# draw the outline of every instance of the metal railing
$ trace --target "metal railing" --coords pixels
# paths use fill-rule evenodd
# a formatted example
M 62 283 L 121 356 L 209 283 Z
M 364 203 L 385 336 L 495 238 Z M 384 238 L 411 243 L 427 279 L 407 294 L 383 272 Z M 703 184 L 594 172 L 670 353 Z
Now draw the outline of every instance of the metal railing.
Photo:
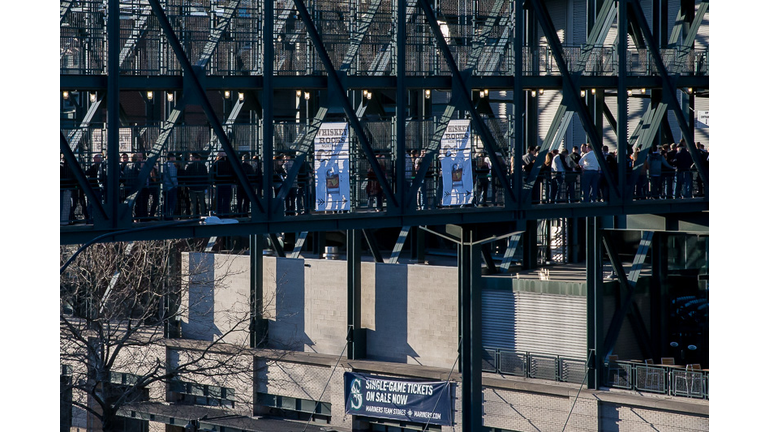
M 442 16 L 441 31 L 460 70 L 471 67 L 476 75 L 508 75 L 515 70 L 512 6 L 506 7 L 495 17 L 487 17 L 489 11 L 449 10 L 442 5 L 437 15 Z M 157 21 L 145 2 L 138 0 L 123 0 L 121 4 L 120 29 L 121 75 L 181 75 L 181 67 Z M 106 75 L 107 67 L 106 9 L 103 1 L 83 0 L 69 9 L 60 26 L 60 74 Z M 263 11 L 258 3 L 240 2 L 223 36 L 219 38 L 206 66 L 208 74 L 219 76 L 250 74 L 263 75 Z M 326 71 L 308 35 L 303 21 L 296 15 L 291 2 L 276 2 L 273 36 L 275 75 L 325 75 Z M 385 3 L 378 7 L 357 48 L 348 73 L 352 75 L 392 75 L 395 70 L 396 30 L 393 3 Z M 336 68 L 340 67 L 355 37 L 362 14 L 368 13 L 366 6 L 355 2 L 314 1 L 308 2 L 325 49 Z M 224 17 L 223 9 L 212 2 L 205 7 L 171 2 L 164 9 L 186 54 L 193 63 L 202 57 L 211 38 L 211 31 Z M 416 7 L 406 24 L 406 72 L 410 75 L 448 75 L 450 71 L 443 57 L 436 48 L 436 37 Z M 614 76 L 618 74 L 618 53 L 614 46 L 565 45 L 563 55 L 570 71 L 585 58 L 583 75 Z M 708 50 L 673 47 L 660 50 L 662 61 L 669 74 L 705 75 L 709 73 Z M 523 47 L 523 74 L 528 75 L 561 75 L 550 45 Z M 630 48 L 626 56 L 628 75 L 656 75 L 658 71 L 647 49 Z M 478 47 L 482 53 L 473 62 L 471 52 Z M 497 18 L 485 32 L 486 20 Z
M 237 186 L 233 176 L 229 181 L 213 177 L 213 159 L 208 157 L 215 148 L 210 144 L 217 140 L 207 126 L 177 126 L 172 132 L 143 192 L 136 199 L 142 206 L 134 219 L 140 220 L 157 218 L 174 219 L 197 216 L 212 210 L 229 217 L 249 217 L 251 210 L 245 190 Z M 306 126 L 300 123 L 276 124 L 274 155 L 260 155 L 259 125 L 238 124 L 231 127 L 231 142 L 246 155 L 255 173 L 249 175 L 257 196 L 275 196 L 275 191 L 263 191 L 264 180 L 256 175 L 261 160 L 282 154 L 299 155 L 293 143 Z M 704 184 L 696 171 L 680 173 L 669 172 L 656 179 L 643 175 L 632 184 L 629 172 L 626 193 L 634 200 L 693 198 L 705 196 Z M 542 170 L 532 185 L 531 205 L 560 205 L 584 202 L 581 185 L 582 177 L 578 172 L 558 173 Z M 374 150 L 380 156 L 390 187 L 397 188 L 395 141 L 391 122 L 365 122 L 364 127 Z M 351 211 L 368 211 L 372 208 L 366 192 L 367 171 L 370 164 L 362 153 L 356 136 L 351 132 L 350 141 L 351 158 L 350 163 Z M 310 151 L 297 178 L 285 209 L 289 214 L 309 212 L 313 209 L 315 189 L 314 156 Z M 91 209 L 84 191 L 73 178 L 61 179 L 62 213 L 62 224 L 91 222 Z M 442 185 L 439 161 L 435 157 L 416 198 L 418 210 L 437 211 L 441 208 Z M 75 152 L 83 172 L 92 166 L 92 156 L 104 152 L 105 130 L 97 126 L 85 130 Z M 120 150 L 125 153 L 138 152 L 157 139 L 159 127 L 121 127 Z M 500 179 L 492 172 L 486 186 L 481 185 L 477 175 L 473 172 L 475 202 L 477 206 L 497 207 L 505 205 L 503 186 Z M 412 144 L 405 149 L 409 152 L 424 150 L 430 135 L 431 122 L 410 122 L 406 130 Z M 206 174 L 192 178 L 185 169 L 192 153 L 199 153 L 205 160 Z M 176 154 L 176 192 L 166 190 L 167 151 Z M 127 160 L 121 167 L 121 200 L 125 200 L 134 186 L 131 175 L 122 169 L 133 165 Z M 217 192 L 220 186 L 229 186 L 229 208 L 217 208 Z M 91 186 L 103 202 L 105 184 L 102 178 L 89 178 Z M 607 182 L 599 187 L 598 200 L 607 201 Z M 205 204 L 199 212 L 189 208 L 193 199 Z M 483 149 L 473 148 L 473 154 L 478 157 Z M 277 188 L 280 179 L 273 179 Z M 72 131 L 62 130 L 66 136 Z
M 483 372 L 487 372 L 531 378 L 573 383 L 583 383 L 587 370 L 587 364 L 585 359 L 579 359 L 554 355 L 540 354 L 528 352 L 520 352 L 491 348 L 483 348 L 482 368 Z
M 674 396 L 709 399 L 708 388 L 709 371 L 689 369 L 679 365 L 662 365 L 648 364 L 637 361 L 608 361 L 605 366 L 602 384 L 608 387 L 625 389 L 651 393 L 666 394 Z

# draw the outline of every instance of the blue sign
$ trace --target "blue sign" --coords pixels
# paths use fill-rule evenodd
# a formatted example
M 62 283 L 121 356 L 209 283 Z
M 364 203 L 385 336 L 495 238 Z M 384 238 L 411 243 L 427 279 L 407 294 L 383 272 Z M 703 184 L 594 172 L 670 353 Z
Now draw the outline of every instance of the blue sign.
M 436 381 L 411 381 L 394 378 L 389 378 L 357 373 L 345 372 L 344 378 L 345 384 L 345 412 L 348 414 L 410 422 L 449 426 L 453 424 L 452 393 L 450 382 Z

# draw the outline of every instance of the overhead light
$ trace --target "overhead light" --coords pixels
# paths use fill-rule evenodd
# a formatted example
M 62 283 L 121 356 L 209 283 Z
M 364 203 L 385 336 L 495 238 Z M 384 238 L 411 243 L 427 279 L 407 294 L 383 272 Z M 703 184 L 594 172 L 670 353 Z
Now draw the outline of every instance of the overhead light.
M 580 93 L 580 95 L 582 98 L 586 96 L 586 92 L 585 90 L 581 90 Z
M 594 88 L 591 89 L 591 94 L 594 95 L 596 94 L 596 89 Z
M 62 94 L 63 99 L 67 100 L 68 98 L 69 100 L 69 92 L 67 91 L 63 91 Z
M 147 100 L 153 100 L 154 95 L 153 92 L 154 91 L 147 91 L 146 94 Z
M 169 102 L 173 102 L 174 98 L 173 92 L 168 92 L 167 95 L 167 101 Z
M 630 96 L 634 95 L 633 94 L 633 93 L 632 89 L 628 89 L 627 91 L 627 95 Z
M 229 99 L 231 96 L 231 92 L 229 90 L 225 90 L 224 93 L 224 97 L 225 99 Z
M 238 101 L 241 101 L 241 103 L 244 99 L 244 93 L 242 92 L 238 92 Z
M 302 94 L 304 94 L 304 98 L 305 100 L 309 100 L 310 98 L 310 93 L 307 91 L 306 91 Z
M 645 88 L 641 88 L 641 94 L 646 94 L 646 90 Z
M 692 94 L 693 93 L 693 89 L 689 87 L 687 90 L 688 95 L 689 94 Z
M 540 89 L 538 90 L 539 94 L 539 95 L 543 95 L 544 93 L 544 89 Z
M 479 96 L 480 98 L 484 98 L 485 94 L 484 90 L 480 90 L 479 92 Z
M 368 93 L 368 91 L 367 90 L 363 90 L 363 97 L 367 99 Z
M 372 92 L 367 92 L 366 97 L 366 99 L 370 100 L 372 97 Z
M 97 97 L 96 93 L 92 92 L 89 97 L 90 101 L 90 102 L 94 103 L 95 101 L 96 103 Z
M 483 92 L 486 97 L 490 96 L 489 95 L 489 91 L 488 89 L 484 89 Z
M 425 92 L 425 97 L 426 99 L 430 99 L 431 97 L 431 91 L 430 89 L 426 89 Z
M 537 94 L 537 91 L 535 90 L 531 90 L 530 93 L 531 97 L 534 97 L 535 98 Z
M 302 94 L 302 90 L 296 90 L 296 96 L 297 98 L 301 98 Z

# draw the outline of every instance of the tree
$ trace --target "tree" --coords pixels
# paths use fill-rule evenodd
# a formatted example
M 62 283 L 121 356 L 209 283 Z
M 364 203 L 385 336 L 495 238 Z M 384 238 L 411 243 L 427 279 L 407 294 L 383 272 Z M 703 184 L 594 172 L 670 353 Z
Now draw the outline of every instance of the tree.
M 60 299 L 60 361 L 70 374 L 61 384 L 62 407 L 68 402 L 88 413 L 103 431 L 120 430 L 120 409 L 135 403 L 150 400 L 165 400 L 166 392 L 183 377 L 185 382 L 206 384 L 253 376 L 253 354 L 250 350 L 249 328 L 252 307 L 247 294 L 224 310 L 213 298 L 237 272 L 229 266 L 227 259 L 182 259 L 182 252 L 191 248 L 188 242 L 166 241 L 94 244 L 83 251 L 61 276 Z M 211 319 L 196 321 L 194 341 L 176 339 L 181 322 L 188 323 L 190 315 Z M 62 246 L 61 263 L 73 253 Z M 248 394 L 241 401 L 249 402 Z

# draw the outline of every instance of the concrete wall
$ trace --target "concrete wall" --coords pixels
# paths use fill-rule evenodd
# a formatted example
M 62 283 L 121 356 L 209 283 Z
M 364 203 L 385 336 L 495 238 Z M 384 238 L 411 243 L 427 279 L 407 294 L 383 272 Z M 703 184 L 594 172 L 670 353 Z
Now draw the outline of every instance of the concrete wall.
M 370 359 L 445 367 L 449 367 L 455 362 L 458 339 L 457 319 L 458 315 L 457 271 L 456 267 L 447 267 L 389 264 L 365 262 L 361 264 L 362 326 L 368 329 L 367 353 Z M 274 299 L 274 304 L 268 308 L 270 346 L 333 355 L 338 355 L 345 349 L 347 321 L 347 262 L 343 260 L 292 259 L 264 257 L 265 274 L 264 283 L 265 299 Z
M 368 328 L 368 358 L 379 360 L 450 368 L 455 361 L 458 345 L 458 276 L 456 267 L 363 263 L 362 270 L 363 327 Z
M 179 313 L 182 318 L 182 335 L 186 338 L 211 341 L 218 340 L 238 345 L 247 344 L 250 337 L 248 331 L 250 316 L 250 264 L 247 256 L 198 253 L 184 253 L 182 267 L 184 288 Z

